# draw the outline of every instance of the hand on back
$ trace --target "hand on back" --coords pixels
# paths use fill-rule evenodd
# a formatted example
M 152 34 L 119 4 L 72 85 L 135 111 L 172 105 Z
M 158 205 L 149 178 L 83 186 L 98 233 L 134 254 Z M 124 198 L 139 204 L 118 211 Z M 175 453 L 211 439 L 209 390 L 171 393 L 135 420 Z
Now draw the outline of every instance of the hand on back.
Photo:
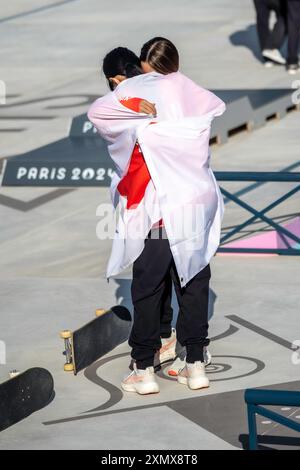
M 140 101 L 139 106 L 139 112 L 142 113 L 153 115 L 155 117 L 157 113 L 156 108 L 154 103 L 150 103 L 150 102 L 144 99 Z

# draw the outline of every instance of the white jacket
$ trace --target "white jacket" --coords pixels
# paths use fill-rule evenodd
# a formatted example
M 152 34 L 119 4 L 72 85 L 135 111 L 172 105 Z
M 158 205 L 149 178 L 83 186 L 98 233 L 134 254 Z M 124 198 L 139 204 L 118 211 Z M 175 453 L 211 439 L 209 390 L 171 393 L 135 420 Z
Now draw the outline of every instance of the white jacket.
M 200 87 L 179 72 L 166 75 L 153 72 L 126 80 L 119 85 L 116 90 L 95 101 L 89 110 L 88 117 L 108 143 L 108 150 L 116 166 L 116 174 L 112 182 L 112 199 L 115 205 L 119 202 L 121 210 L 107 271 L 107 277 L 118 274 L 135 260 L 143 250 L 144 240 L 153 224 L 162 217 L 181 284 L 183 287 L 208 264 L 218 248 L 224 207 L 220 191 L 212 171 L 209 166 L 209 142 L 211 123 L 214 117 L 222 115 L 226 104 L 212 93 Z M 142 201 L 134 210 L 126 210 L 126 199 L 119 195 L 116 188 L 122 177 L 126 174 L 136 139 L 141 147 L 151 178 Z M 155 103 L 158 117 L 154 119 L 124 107 L 119 101 L 130 97 L 139 97 Z M 137 239 L 134 235 L 138 227 L 140 235 Z

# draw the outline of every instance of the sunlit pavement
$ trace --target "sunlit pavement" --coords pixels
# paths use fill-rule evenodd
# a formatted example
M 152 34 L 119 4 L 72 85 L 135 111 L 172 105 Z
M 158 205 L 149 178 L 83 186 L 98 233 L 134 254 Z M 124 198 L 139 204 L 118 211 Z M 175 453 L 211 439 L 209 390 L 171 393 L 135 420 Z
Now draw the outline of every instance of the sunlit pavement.
M 0 380 L 6 380 L 10 369 L 24 370 L 33 366 L 46 367 L 54 376 L 56 397 L 49 406 L 1 433 L 0 448 L 115 449 L 238 449 L 247 446 L 246 409 L 242 392 L 249 387 L 274 387 L 299 390 L 300 366 L 293 363 L 291 343 L 300 338 L 298 313 L 300 268 L 298 257 L 216 256 L 212 261 L 210 325 L 212 364 L 208 369 L 210 389 L 195 393 L 167 377 L 165 367 L 157 374 L 161 390 L 158 396 L 144 397 L 121 393 L 120 382 L 129 364 L 129 347 L 123 344 L 76 377 L 63 371 L 63 345 L 58 333 L 63 328 L 75 329 L 93 318 L 95 307 L 109 307 L 120 302 L 130 308 L 130 270 L 107 283 L 104 272 L 112 242 L 96 239 L 96 208 L 101 203 L 110 202 L 107 188 L 87 188 L 75 189 L 0 187 L 0 220 L 1 298 L 0 339 L 7 344 L 7 364 L 0 366 Z M 258 59 L 252 2 L 214 0 L 207 2 L 158 1 L 132 2 L 130 8 L 124 8 L 124 2 L 107 3 L 97 0 L 75 0 L 55 5 L 45 1 L 10 2 L 0 8 L 1 78 L 7 85 L 7 103 L 0 107 L 1 159 L 38 148 L 68 135 L 71 118 L 87 111 L 86 95 L 100 95 L 106 91 L 106 84 L 98 68 L 100 59 L 108 49 L 123 43 L 138 52 L 144 41 L 157 34 L 170 37 L 179 47 L 183 72 L 202 85 L 211 88 L 290 88 L 293 81 L 280 66 L 266 70 Z M 212 147 L 212 167 L 224 171 L 279 171 L 294 165 L 299 159 L 299 134 L 300 114 L 295 112 L 250 133 L 243 133 L 231 138 L 226 145 Z M 286 448 L 300 448 L 296 433 L 286 430 L 263 418 L 258 418 L 258 430 L 265 438 L 264 447 L 282 448 L 279 439 L 267 442 L 269 435 L 290 437 Z M 244 199 L 260 209 L 292 187 L 267 183 L 247 192 Z M 299 196 L 278 207 L 273 215 L 294 217 L 299 210 Z M 224 227 L 236 224 L 248 215 L 227 203 Z M 293 408 L 281 411 L 299 421 L 300 411 Z M 226 183 L 226 187 L 239 190 L 245 183 Z

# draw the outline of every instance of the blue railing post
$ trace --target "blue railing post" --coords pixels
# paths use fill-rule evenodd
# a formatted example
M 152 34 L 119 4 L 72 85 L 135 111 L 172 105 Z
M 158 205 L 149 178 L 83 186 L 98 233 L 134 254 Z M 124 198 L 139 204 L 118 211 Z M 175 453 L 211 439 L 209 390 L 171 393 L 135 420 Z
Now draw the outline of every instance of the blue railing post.
M 257 429 L 256 418 L 255 405 L 248 404 L 247 407 L 248 418 L 249 436 L 249 449 L 252 450 L 257 450 Z

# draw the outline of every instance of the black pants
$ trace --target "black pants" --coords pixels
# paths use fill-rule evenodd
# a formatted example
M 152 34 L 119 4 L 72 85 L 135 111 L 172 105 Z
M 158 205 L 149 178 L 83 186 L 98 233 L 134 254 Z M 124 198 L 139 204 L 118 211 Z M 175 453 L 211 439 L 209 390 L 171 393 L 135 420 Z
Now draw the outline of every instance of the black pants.
M 210 269 L 209 264 L 183 288 L 181 288 L 168 240 L 146 238 L 143 252 L 133 265 L 132 298 L 134 309 L 134 322 L 128 344 L 132 347 L 132 357 L 137 363 L 138 369 L 144 369 L 153 365 L 154 355 L 161 346 L 161 319 L 162 307 L 166 290 L 166 281 L 170 275 L 173 281 L 180 310 L 176 326 L 178 342 L 187 348 L 187 362 L 203 361 L 203 347 L 209 345 L 208 332 L 208 304 Z
M 162 298 L 160 318 L 160 338 L 169 338 L 172 332 L 173 309 L 171 305 L 172 297 L 172 278 L 170 272 L 165 279 L 165 290 L 163 293 Z
M 298 55 L 300 40 L 300 0 L 287 0 L 288 10 L 288 61 L 287 59 L 288 64 L 298 64 L 299 60 Z
M 287 23 L 286 0 L 254 0 L 257 16 L 257 29 L 261 50 L 268 49 L 280 49 L 284 43 L 287 27 Z M 272 31 L 269 27 L 269 22 L 271 11 L 275 11 L 277 20 Z

